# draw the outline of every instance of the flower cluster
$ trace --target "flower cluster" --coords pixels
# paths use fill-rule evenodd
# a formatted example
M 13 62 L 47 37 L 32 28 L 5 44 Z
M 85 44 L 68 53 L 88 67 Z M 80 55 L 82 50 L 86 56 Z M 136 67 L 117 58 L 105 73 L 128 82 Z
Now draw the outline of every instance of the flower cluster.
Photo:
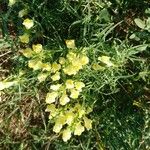
M 80 136 L 85 130 L 85 127 L 88 131 L 89 130 L 92 128 L 92 121 L 86 117 L 86 113 L 87 114 L 91 111 L 90 109 L 88 110 L 83 106 L 78 103 L 77 103 L 73 106 L 75 107 L 67 106 L 67 105 L 64 107 L 57 107 L 57 109 L 55 104 L 49 104 L 47 107 L 46 111 L 50 112 L 50 114 L 49 118 L 53 120 L 55 123 L 54 128 L 53 126 L 53 131 L 56 133 L 60 133 L 62 134 L 62 138 L 64 142 L 68 141 L 71 137 L 72 134 Z
M 46 111 L 50 112 L 50 114 L 49 119 L 56 123 L 55 124 L 53 128 L 54 133 L 62 133 L 62 137 L 65 142 L 71 138 L 72 133 L 74 133 L 74 135 L 81 135 L 81 134 L 85 129 L 86 128 L 88 130 L 92 128 L 92 121 L 86 117 L 86 114 L 88 114 L 88 112 L 85 107 L 80 104 L 81 103 L 82 103 L 80 96 L 82 91 L 85 86 L 85 84 L 77 79 L 75 79 L 75 75 L 82 69 L 83 69 L 86 64 L 88 64 L 89 60 L 85 53 L 81 52 L 82 53 L 78 53 L 71 49 L 69 49 L 69 51 L 66 57 L 60 57 L 58 60 L 51 63 L 50 62 L 46 63 L 43 63 L 44 56 L 44 52 L 43 48 L 41 44 L 38 44 L 34 45 L 33 43 L 32 48 L 27 48 L 21 51 L 24 56 L 28 58 L 29 58 L 28 65 L 30 69 L 31 67 L 34 71 L 39 70 L 40 70 L 40 72 L 37 77 L 40 83 L 41 82 L 45 81 L 47 77 L 51 77 L 51 84 L 49 88 L 49 92 L 47 93 L 46 98 L 47 107 Z M 65 80 L 63 77 L 65 74 Z M 74 107 L 72 106 L 75 105 Z
M 89 60 L 87 56 L 84 54 L 78 54 L 74 52 L 70 51 L 67 55 L 67 57 L 66 61 L 62 58 L 60 59 L 60 63 L 63 63 L 64 67 L 63 68 L 64 73 L 68 75 L 76 75 L 79 71 L 80 70 L 82 69 L 84 65 L 88 64 Z M 63 60 L 65 61 L 62 61 Z
M 22 23 L 25 28 L 25 33 L 19 36 L 20 42 L 25 44 L 25 48 L 20 51 L 28 60 L 28 67 L 32 69 L 33 71 L 37 71 L 38 75 L 37 74 L 37 79 L 39 82 L 43 82 L 47 79 L 51 84 L 49 87 L 48 92 L 45 97 L 45 101 L 47 105 L 46 111 L 50 113 L 49 116 L 50 121 L 54 122 L 53 130 L 56 134 L 61 132 L 63 141 L 68 141 L 71 137 L 72 134 L 80 136 L 85 129 L 90 130 L 92 127 L 92 121 L 87 116 L 91 111 L 91 107 L 87 108 L 83 102 L 82 97 L 82 92 L 85 86 L 84 82 L 80 81 L 77 77 L 78 72 L 84 68 L 89 62 L 89 58 L 87 57 L 86 53 L 82 51 L 78 52 L 75 46 L 75 40 L 66 40 L 66 45 L 68 49 L 68 53 L 64 57 L 60 57 L 54 61 L 53 58 L 46 59 L 48 51 L 44 50 L 42 44 L 34 44 L 30 47 L 27 46 L 30 41 L 30 36 L 28 30 L 34 27 L 34 20 L 27 18 Z M 2 90 L 11 86 L 15 84 L 14 82 L 10 82 L 3 84 L 0 82 L 1 91 Z M 27 15 L 27 11 L 28 10 L 24 9 L 19 12 L 18 16 L 22 18 Z M 10 1 L 12 6 L 15 1 Z

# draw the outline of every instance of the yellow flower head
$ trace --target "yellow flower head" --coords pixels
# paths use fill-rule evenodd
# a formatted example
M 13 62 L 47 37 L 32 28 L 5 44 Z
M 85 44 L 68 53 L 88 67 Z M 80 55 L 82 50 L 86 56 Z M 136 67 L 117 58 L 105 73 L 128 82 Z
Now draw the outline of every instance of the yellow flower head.
M 110 57 L 106 56 L 100 56 L 102 57 L 98 57 L 98 60 L 105 64 L 109 67 L 113 66 L 114 64 L 110 61 Z
M 55 133 L 59 133 L 63 126 L 62 124 L 56 123 L 55 124 L 53 128 L 53 130 Z
M 27 43 L 25 44 L 29 43 L 29 36 L 26 32 L 24 35 L 20 36 L 19 37 L 19 38 L 22 43 Z
M 69 52 L 67 55 L 67 58 L 71 63 L 72 61 L 77 59 L 77 54 L 73 52 Z
M 92 129 L 92 120 L 91 120 L 86 117 L 82 118 L 84 119 L 84 125 L 86 128 L 88 130 Z
M 73 75 L 77 74 L 78 70 L 74 67 L 71 65 L 67 66 L 67 67 L 63 69 L 64 73 L 71 76 L 72 75 Z
M 78 91 L 82 91 L 82 88 L 86 86 L 85 85 L 83 82 L 75 82 L 75 87 Z
M 46 73 L 40 73 L 37 78 L 38 78 L 39 82 L 41 82 L 45 81 L 48 76 L 48 74 Z
M 65 105 L 70 101 L 69 97 L 65 94 L 63 94 L 59 101 L 60 101 L 60 103 L 61 105 Z
M 16 0 L 9 0 L 9 2 L 8 6 L 10 6 L 10 7 L 16 3 Z
M 66 80 L 65 86 L 66 84 L 66 89 L 70 89 L 74 88 L 74 81 L 70 79 Z
M 82 118 L 83 114 L 84 116 L 86 112 L 85 111 L 82 107 L 79 111 L 78 109 L 78 114 L 79 116 L 77 117 Z
M 30 48 L 27 48 L 21 51 L 24 56 L 28 58 L 32 57 L 34 53 Z
M 4 89 L 8 88 L 16 84 L 18 82 L 16 81 L 7 82 L 3 81 L 0 81 L 0 91 Z
M 74 89 L 69 90 L 71 91 L 70 97 L 74 99 L 77 99 L 79 96 L 79 91 L 78 91 Z
M 37 45 L 33 44 L 32 47 L 34 52 L 39 53 L 43 50 L 42 45 L 40 44 L 35 44 Z
M 57 110 L 55 106 L 55 104 L 49 104 L 51 105 L 47 105 L 47 107 L 45 111 L 48 112 L 55 112 Z
M 48 112 L 50 112 L 49 119 L 51 119 L 57 115 L 58 113 L 58 112 L 54 104 L 49 104 L 51 105 L 48 105 L 45 111 Z
M 56 63 L 55 61 L 52 65 L 52 72 L 54 72 L 55 74 L 55 72 L 60 70 L 61 69 L 61 65 Z
M 76 58 L 78 59 L 72 60 L 72 64 L 73 66 L 71 67 L 75 67 L 79 69 L 78 70 L 82 69 L 82 65 L 80 59 Z
M 74 134 L 75 135 L 76 135 L 80 136 L 82 133 L 82 131 L 83 133 L 85 129 L 84 126 L 81 125 L 81 123 L 77 123 L 75 127 Z
M 60 72 L 56 72 L 52 77 L 51 75 L 51 79 L 54 81 L 56 81 L 60 79 Z
M 42 68 L 42 69 L 47 71 L 51 71 L 51 64 L 45 63 L 43 63 Z
M 60 57 L 59 59 L 59 63 L 62 65 L 65 64 L 66 61 L 64 57 Z
M 55 102 L 56 98 L 58 97 L 58 93 L 56 92 L 50 92 L 52 93 L 47 93 L 46 99 L 46 103 L 50 104 L 54 102 Z
M 29 60 L 28 64 L 29 68 L 32 68 L 34 70 L 38 70 L 42 68 L 42 62 L 40 60 L 34 59 L 33 60 Z
M 89 62 L 89 58 L 87 56 L 83 55 L 82 55 L 80 59 L 81 60 L 81 64 L 84 65 L 88 64 Z
M 67 48 L 72 49 L 76 48 L 75 47 L 75 40 L 65 40 L 65 41 Z
M 64 130 L 62 136 L 63 141 L 66 142 L 71 138 L 71 130 L 68 128 Z
M 27 13 L 27 9 L 21 9 L 23 10 L 19 11 L 18 16 L 21 18 L 26 15 L 27 15 L 28 11 Z
M 23 22 L 23 25 L 27 28 L 25 29 L 29 29 L 33 27 L 34 23 L 32 19 L 27 18 L 27 20 L 26 18 Z
M 97 63 L 93 63 L 95 64 L 92 64 L 92 69 L 97 70 L 95 71 L 99 70 L 103 70 L 105 68 L 101 66 Z
M 75 114 L 73 112 L 70 112 L 66 113 L 66 123 L 69 125 L 71 125 L 74 119 Z
M 59 90 L 61 86 L 61 84 L 57 84 L 55 85 L 51 85 L 50 88 L 51 89 L 55 91 Z
M 60 112 L 59 117 L 57 117 L 56 121 L 55 119 L 56 124 L 62 124 L 62 125 L 66 124 L 66 117 L 62 114 Z

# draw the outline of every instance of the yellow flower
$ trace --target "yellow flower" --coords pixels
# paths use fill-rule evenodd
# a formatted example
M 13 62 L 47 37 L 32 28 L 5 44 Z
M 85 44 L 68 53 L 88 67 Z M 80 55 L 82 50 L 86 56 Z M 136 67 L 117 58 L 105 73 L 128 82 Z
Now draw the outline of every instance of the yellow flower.
M 74 110 L 78 111 L 79 110 L 83 107 L 78 103 L 76 104 L 75 105 Z
M 37 45 L 33 44 L 32 47 L 34 52 L 35 50 L 36 53 L 40 53 L 43 49 L 41 44 L 35 44 Z
M 53 130 L 55 133 L 59 133 L 66 121 L 65 116 L 64 116 L 60 114 L 60 116 L 55 120 L 55 124 L 53 128 Z
M 51 89 L 55 91 L 59 90 L 61 86 L 61 84 L 57 84 L 55 85 L 51 85 L 50 88 Z
M 45 81 L 48 76 L 48 73 L 40 73 L 37 78 L 38 78 L 39 82 L 41 82 Z
M 66 89 L 70 89 L 74 88 L 74 81 L 70 79 L 66 80 L 65 86 L 66 84 Z
M 64 73 L 68 75 L 73 75 L 77 74 L 78 70 L 77 72 L 76 68 L 71 65 L 67 66 L 67 67 L 63 69 Z
M 23 25 L 27 28 L 25 29 L 29 29 L 33 27 L 34 23 L 32 19 L 27 18 L 27 20 L 26 18 L 23 22 Z
M 60 72 L 56 72 L 52 77 L 51 75 L 51 79 L 54 81 L 56 81 L 60 79 Z
M 9 2 L 8 6 L 10 6 L 10 7 L 16 3 L 16 0 L 9 0 Z
M 26 15 L 27 15 L 27 9 L 21 9 L 23 10 L 19 11 L 18 16 L 21 18 Z
M 59 133 L 63 126 L 62 124 L 56 123 L 55 124 L 53 128 L 53 130 L 55 133 Z
M 26 32 L 24 35 L 20 36 L 19 37 L 19 38 L 22 43 L 27 43 L 25 44 L 29 43 L 29 36 Z
M 75 47 L 75 40 L 71 39 L 73 40 L 65 40 L 65 41 L 67 48 L 74 49 Z
M 8 88 L 16 84 L 18 82 L 16 81 L 6 82 L 4 81 L 0 81 L 0 91 L 6 88 Z
M 74 99 L 77 99 L 79 96 L 79 91 L 78 91 L 74 89 L 69 90 L 71 91 L 71 93 L 70 97 Z
M 105 69 L 105 68 L 96 63 L 94 63 L 93 65 L 92 63 L 92 68 L 95 70 L 101 70 Z
M 85 85 L 83 82 L 75 82 L 75 87 L 78 91 L 82 91 L 82 88 L 86 86 Z
M 28 58 L 32 57 L 34 53 L 30 48 L 27 48 L 21 51 L 24 56 Z
M 77 59 L 73 60 L 72 59 L 72 63 L 73 67 L 78 67 L 79 69 L 77 70 L 82 69 L 82 65 L 80 59 L 75 58 Z
M 110 57 L 106 56 L 100 56 L 102 57 L 98 57 L 98 60 L 105 64 L 109 67 L 113 66 L 114 64 L 110 61 Z
M 51 105 L 47 105 L 47 107 L 45 111 L 48 112 L 55 112 L 57 110 L 55 106 L 55 104 L 49 104 Z
M 49 119 L 51 119 L 57 115 L 58 113 L 57 108 L 56 110 L 55 104 L 52 104 L 48 105 L 45 111 L 48 112 L 50 112 Z
M 61 69 L 61 65 L 56 63 L 55 61 L 52 65 L 52 72 L 54 72 L 55 74 L 55 72 L 60 70 Z
M 51 71 L 51 64 L 45 63 L 42 64 L 42 69 L 47 71 Z
M 69 52 L 67 55 L 68 60 L 71 62 L 72 62 L 72 61 L 77 59 L 77 54 L 73 52 Z
M 56 92 L 50 92 L 52 93 L 47 93 L 46 99 L 46 103 L 50 104 L 54 102 L 55 102 L 56 98 L 58 97 L 58 93 Z
M 66 124 L 66 117 L 64 115 L 60 114 L 59 113 L 59 117 L 57 118 L 55 122 L 57 123 L 55 124 L 62 124 L 62 125 Z
M 82 108 L 78 110 L 78 114 L 79 116 L 77 117 L 82 118 L 83 114 L 84 116 L 86 112 L 84 112 L 86 111 Z
M 66 61 L 64 57 L 60 57 L 59 59 L 59 63 L 62 65 L 65 64 Z
M 65 105 L 70 101 L 69 97 L 65 94 L 64 93 L 60 99 L 60 103 L 61 105 Z
M 77 123 L 75 127 L 74 135 L 78 135 L 79 137 L 82 133 L 82 131 L 83 133 L 85 129 L 84 126 L 81 125 L 81 123 Z
M 34 70 L 38 70 L 42 68 L 42 63 L 39 59 L 39 61 L 35 59 L 31 60 L 29 60 L 28 64 L 29 68 L 32 68 Z
M 89 62 L 89 58 L 87 56 L 83 55 L 82 55 L 80 59 L 81 60 L 81 64 L 84 65 L 88 64 Z
M 86 117 L 82 118 L 84 119 L 84 125 L 86 128 L 88 130 L 92 129 L 92 120 L 91 120 Z
M 63 141 L 66 142 L 71 138 L 71 130 L 68 128 L 64 130 L 62 136 Z
M 69 125 L 71 125 L 74 119 L 75 114 L 73 112 L 70 112 L 66 113 L 66 123 Z

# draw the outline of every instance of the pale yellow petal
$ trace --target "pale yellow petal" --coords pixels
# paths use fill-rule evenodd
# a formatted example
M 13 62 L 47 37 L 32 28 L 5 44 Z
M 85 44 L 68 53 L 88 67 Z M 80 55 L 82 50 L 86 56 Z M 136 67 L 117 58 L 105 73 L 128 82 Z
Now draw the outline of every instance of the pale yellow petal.
M 52 93 L 47 93 L 46 99 L 46 103 L 50 104 L 56 101 L 56 99 L 58 95 L 58 93 L 56 92 L 50 92 Z
M 61 105 L 66 105 L 70 100 L 70 98 L 65 94 L 63 94 L 59 101 Z
M 43 49 L 42 45 L 40 44 L 35 44 L 37 45 L 33 44 L 32 47 L 33 51 L 37 52 L 35 53 L 40 53 Z
M 25 44 L 29 43 L 29 34 L 26 33 L 21 36 L 19 36 L 19 38 L 22 43 L 27 43 Z
M 71 39 L 73 40 L 65 40 L 65 41 L 67 48 L 69 48 L 74 49 L 75 47 L 75 40 Z
M 39 81 L 40 82 L 41 82 L 45 81 L 49 74 L 47 73 L 40 73 L 37 77 Z
M 78 93 L 80 92 L 74 89 L 71 89 L 70 92 L 71 92 L 70 97 L 74 99 L 77 99 L 78 98 L 80 93 Z
M 27 49 L 21 50 L 21 52 L 25 57 L 30 58 L 34 55 L 34 52 L 29 48 L 25 48 Z
M 71 137 L 71 131 L 68 127 L 68 129 L 66 129 L 63 131 L 62 138 L 64 142 L 67 142 Z
M 86 128 L 88 130 L 92 129 L 92 120 L 91 120 L 86 117 L 82 118 L 84 119 L 84 125 Z
M 56 72 L 55 74 L 51 76 L 51 79 L 54 81 L 56 81 L 60 79 L 60 72 Z
M 61 69 L 61 65 L 55 62 L 52 64 L 52 68 L 51 71 L 55 73 L 55 72 L 60 70 Z
M 70 89 L 74 88 L 74 81 L 70 79 L 66 80 L 66 83 L 65 84 L 67 89 Z
M 27 28 L 25 29 L 29 29 L 33 27 L 34 23 L 32 19 L 27 18 L 27 19 L 24 20 L 22 24 Z
M 57 84 L 55 85 L 51 85 L 50 88 L 51 89 L 55 91 L 59 90 L 61 86 L 61 84 Z
M 16 0 L 9 0 L 9 2 L 8 6 L 10 6 L 10 7 L 16 3 Z
M 75 135 L 76 135 L 80 136 L 82 133 L 82 131 L 83 133 L 85 129 L 84 126 L 81 125 L 81 123 L 77 123 L 75 127 L 74 134 Z

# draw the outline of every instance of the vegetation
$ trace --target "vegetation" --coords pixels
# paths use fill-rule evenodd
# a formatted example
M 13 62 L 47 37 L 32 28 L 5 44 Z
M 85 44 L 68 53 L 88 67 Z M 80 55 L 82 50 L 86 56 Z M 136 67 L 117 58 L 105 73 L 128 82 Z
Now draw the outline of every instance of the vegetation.
M 4 149 L 37 150 L 42 149 L 71 150 L 95 150 L 148 150 L 150 147 L 150 66 L 150 42 L 149 38 L 150 34 L 150 2 L 147 0 L 90 0 L 35 0 L 37 1 L 19 0 L 0 0 L 0 92 L 0 149 Z

